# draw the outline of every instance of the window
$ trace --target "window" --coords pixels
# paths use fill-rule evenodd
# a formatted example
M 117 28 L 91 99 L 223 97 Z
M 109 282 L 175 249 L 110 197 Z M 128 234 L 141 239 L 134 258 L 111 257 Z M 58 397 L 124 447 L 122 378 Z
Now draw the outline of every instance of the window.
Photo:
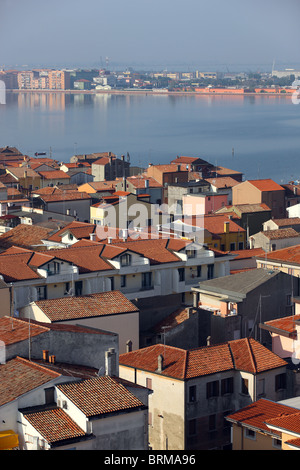
M 230 378 L 222 379 L 221 382 L 221 395 L 229 394 L 233 393 L 233 377 L 228 377 Z
M 197 277 L 201 277 L 202 271 L 202 267 L 203 266 L 199 265 L 197 267 Z
M 185 281 L 185 269 L 183 268 L 178 268 L 179 280 L 179 282 L 181 282 Z
M 152 273 L 150 272 L 145 272 L 147 273 L 142 273 L 142 289 L 146 289 L 145 290 L 153 288 L 152 287 Z
M 127 253 L 127 254 L 122 255 L 120 258 L 120 263 L 122 267 L 126 266 L 130 266 L 131 264 L 131 255 Z
M 249 395 L 249 383 L 248 379 L 242 378 L 241 383 L 241 393 L 245 395 Z
M 289 293 L 287 296 L 286 294 L 286 304 L 287 306 L 291 306 L 292 304 L 292 297 Z
M 189 402 L 195 402 L 196 400 L 196 387 L 197 386 L 193 385 L 189 387 Z
M 197 430 L 196 423 L 196 419 L 193 419 L 188 421 L 188 435 L 191 436 L 196 434 L 196 428 Z
M 230 251 L 234 251 L 236 246 L 235 242 L 231 243 L 230 244 Z
M 208 265 L 208 279 L 213 279 L 214 275 L 214 265 Z
M 195 258 L 196 256 L 196 250 L 194 249 L 189 249 L 186 251 L 187 257 L 188 258 Z
M 286 389 L 286 375 L 287 374 L 283 373 L 276 376 L 275 377 L 275 391 L 282 390 Z
M 114 289 L 114 277 L 110 277 L 108 278 L 109 282 L 109 286 L 111 291 L 115 290 Z
M 82 281 L 76 281 L 75 284 L 75 296 L 81 296 L 82 294 Z
M 243 250 L 244 248 L 244 242 L 239 242 L 238 247 L 239 250 Z
M 256 432 L 250 429 L 246 428 L 245 431 L 245 437 L 249 439 L 256 440 Z
M 209 398 L 215 397 L 219 396 L 219 381 L 211 381 L 213 382 L 208 382 L 206 388 L 206 397 Z
M 277 449 L 281 449 L 282 444 L 280 439 L 274 438 L 272 440 L 272 446 Z
M 152 389 L 152 379 L 150 378 L 146 378 L 146 387 L 150 389 Z
M 120 284 L 121 288 L 124 287 L 126 287 L 126 275 L 121 275 L 121 280 Z
M 47 286 L 38 286 L 36 287 L 37 291 L 37 300 L 43 300 L 47 299 Z

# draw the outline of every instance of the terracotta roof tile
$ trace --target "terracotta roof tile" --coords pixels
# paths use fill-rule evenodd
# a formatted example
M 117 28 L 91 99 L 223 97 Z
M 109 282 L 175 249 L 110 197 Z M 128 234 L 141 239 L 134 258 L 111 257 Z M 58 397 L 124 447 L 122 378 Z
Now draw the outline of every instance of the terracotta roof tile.
M 0 319 L 0 340 L 4 342 L 6 346 L 7 345 L 17 343 L 24 340 L 27 340 L 29 336 L 29 329 L 28 322 L 12 317 L 6 316 L 1 318 Z M 49 328 L 38 324 L 33 324 L 30 328 L 30 336 L 33 337 L 44 333 L 49 331 Z
M 46 410 L 34 412 L 22 413 L 26 419 L 50 445 L 58 442 L 85 436 L 84 430 L 79 427 L 77 423 L 73 421 L 69 415 L 65 411 L 60 408 L 55 408 Z
M 291 228 L 283 228 L 272 230 L 266 230 L 261 232 L 262 235 L 271 240 L 300 237 L 300 233 L 298 232 L 294 229 L 290 227 Z
M 274 426 L 279 428 L 283 431 L 295 433 L 300 435 L 300 410 L 298 410 L 293 414 L 283 415 L 272 418 L 267 418 L 266 420 L 266 424 L 271 426 L 273 427 Z
M 39 175 L 44 179 L 49 179 L 47 180 L 56 179 L 69 179 L 70 177 L 69 175 L 61 170 L 49 170 L 47 171 L 38 171 Z
M 51 232 L 51 229 L 42 227 L 35 225 L 20 224 L 7 232 L 0 235 L 0 247 L 7 248 L 12 246 L 16 246 L 28 248 L 31 248 L 35 245 L 42 245 L 42 240 L 47 238 Z
M 67 297 L 36 301 L 35 303 L 52 322 L 95 317 L 102 316 L 138 312 L 138 308 L 119 291 L 110 291 L 96 294 L 90 294 L 85 296 Z
M 276 330 L 280 330 L 289 334 L 292 334 L 296 333 L 296 323 L 294 322 L 299 322 L 300 320 L 300 315 L 294 315 L 286 317 L 285 317 L 265 322 L 264 325 L 267 327 L 275 328 Z
M 144 406 L 142 402 L 127 390 L 125 386 L 116 378 L 108 376 L 101 376 L 93 379 L 81 381 L 80 383 L 59 384 L 57 387 L 64 395 L 88 417 L 105 415 L 109 413 L 126 411 L 132 409 L 140 408 Z
M 98 244 L 92 243 L 83 246 L 80 242 L 73 244 L 70 248 L 51 249 L 51 254 L 59 259 L 67 261 L 77 266 L 79 270 L 79 273 L 93 272 L 100 271 L 110 270 L 114 269 L 110 264 L 101 257 L 101 254 L 103 249 L 103 245 L 99 243 Z M 1 254 L 0 257 L 1 260 Z
M 270 431 L 266 424 L 266 420 L 269 420 L 273 418 L 276 418 L 282 414 L 292 415 L 298 412 L 299 414 L 299 410 L 279 403 L 264 399 L 261 399 L 228 416 L 225 418 L 230 420 L 230 421 L 242 423 L 256 429 L 264 431 Z
M 263 257 L 265 258 L 269 261 L 276 261 L 283 262 L 291 264 L 296 264 L 296 265 L 300 264 L 300 245 L 295 245 L 293 246 L 277 250 L 268 253 Z
M 15 281 L 35 279 L 39 279 L 40 277 L 28 264 L 32 256 L 32 252 L 25 250 L 24 253 L 20 252 L 10 253 L 9 254 L 5 252 L 0 254 L 0 273 L 3 277 L 5 282 L 11 282 Z
M 187 378 L 197 377 L 216 373 L 227 370 L 241 370 L 253 373 L 257 373 L 262 371 L 285 366 L 286 362 L 264 347 L 254 340 L 241 339 L 222 344 L 193 349 L 188 351 L 170 346 L 166 346 L 159 344 L 120 355 L 119 360 L 120 365 L 139 368 L 151 372 L 156 372 L 158 367 L 158 357 L 160 354 L 164 356 L 164 368 L 161 374 L 183 380 Z
M 36 364 L 28 360 L 18 357 L 10 360 L 5 363 L 0 365 L 0 406 L 10 402 L 16 399 L 20 396 L 34 389 L 47 383 L 60 376 L 61 375 L 44 367 Z
M 248 182 L 252 184 L 254 186 L 261 191 L 284 191 L 284 188 L 275 182 L 271 179 L 263 179 L 259 180 L 248 180 Z
M 168 249 L 168 239 L 162 239 L 148 240 L 146 239 L 144 240 L 117 242 L 114 243 L 115 246 L 125 247 L 131 250 L 144 256 L 150 260 L 150 264 L 166 263 L 180 261 L 180 258 Z

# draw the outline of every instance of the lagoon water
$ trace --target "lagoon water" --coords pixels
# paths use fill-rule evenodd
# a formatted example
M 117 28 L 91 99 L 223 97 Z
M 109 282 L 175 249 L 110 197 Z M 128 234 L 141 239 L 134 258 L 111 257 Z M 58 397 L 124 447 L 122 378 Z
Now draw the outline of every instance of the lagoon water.
M 0 148 L 7 145 L 16 147 L 23 153 L 32 157 L 35 152 L 44 152 L 60 161 L 69 161 L 72 155 L 111 151 L 119 156 L 128 152 L 130 156 L 131 165 L 146 167 L 150 163 L 168 163 L 178 155 L 197 156 L 216 164 L 243 172 L 246 179 L 271 178 L 280 183 L 300 179 L 300 106 L 292 103 L 291 96 L 223 96 L 128 94 L 99 94 L 41 93 L 7 93 L 5 105 L 0 105 Z

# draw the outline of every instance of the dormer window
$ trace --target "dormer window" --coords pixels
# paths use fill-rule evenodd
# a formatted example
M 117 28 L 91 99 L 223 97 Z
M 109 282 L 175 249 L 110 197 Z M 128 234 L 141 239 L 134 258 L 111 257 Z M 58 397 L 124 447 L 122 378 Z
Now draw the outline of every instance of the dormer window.
M 126 253 L 127 254 L 122 255 L 120 258 L 121 267 L 128 266 L 132 265 L 131 264 L 131 258 L 132 258 L 130 254 Z
M 187 251 L 186 249 L 187 258 L 195 258 L 196 256 L 196 250 L 194 249 L 188 249 Z

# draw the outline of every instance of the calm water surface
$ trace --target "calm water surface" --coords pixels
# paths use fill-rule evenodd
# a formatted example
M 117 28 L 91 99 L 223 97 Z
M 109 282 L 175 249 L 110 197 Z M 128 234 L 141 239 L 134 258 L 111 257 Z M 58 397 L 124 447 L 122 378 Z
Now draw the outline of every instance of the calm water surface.
M 60 161 L 69 161 L 71 156 L 75 154 L 110 151 L 120 155 L 130 153 L 131 165 L 146 166 L 150 163 L 167 163 L 178 155 L 198 156 L 216 164 L 244 172 L 246 179 L 271 177 L 280 183 L 293 179 L 300 179 L 300 105 L 293 104 L 290 97 L 246 96 L 187 96 L 127 95 L 79 95 L 49 93 L 17 94 L 7 93 L 6 105 L 0 105 L 0 148 L 6 145 L 18 147 L 24 154 L 32 156 L 36 152 L 45 152 Z

